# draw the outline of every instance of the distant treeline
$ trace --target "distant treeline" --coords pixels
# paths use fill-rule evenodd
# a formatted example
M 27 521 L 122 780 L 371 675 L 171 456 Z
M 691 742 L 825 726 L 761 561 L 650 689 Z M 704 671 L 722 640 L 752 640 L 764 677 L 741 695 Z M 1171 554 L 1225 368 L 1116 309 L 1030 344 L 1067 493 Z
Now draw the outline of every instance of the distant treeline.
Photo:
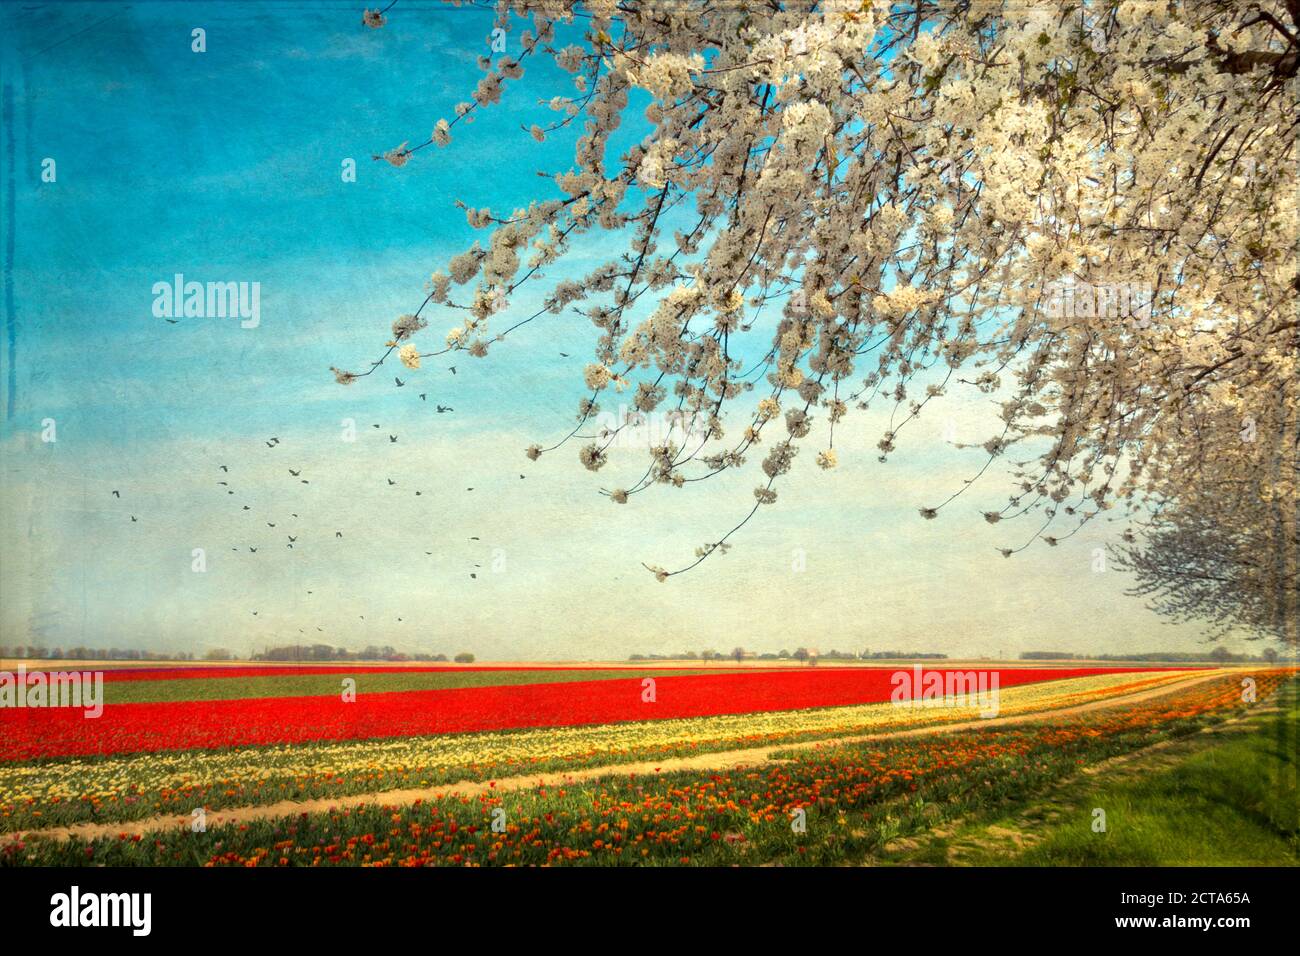
M 145 661 L 233 661 L 244 659 L 226 648 L 211 648 L 200 658 L 189 652 L 158 652 L 134 649 L 95 649 L 82 647 L 0 646 L 0 658 L 62 660 Z M 446 654 L 403 653 L 390 646 L 369 646 L 354 653 L 345 648 L 317 645 L 287 645 L 252 654 L 246 659 L 256 661 L 334 661 L 447 662 L 449 658 Z M 476 659 L 472 653 L 463 652 L 450 659 L 459 663 L 472 663 Z
M 738 647 L 726 654 L 714 650 L 696 651 L 686 651 L 674 654 L 632 654 L 629 659 L 635 661 L 680 660 L 699 660 L 703 661 L 720 660 L 795 660 L 800 661 L 819 660 L 924 659 L 946 659 L 948 655 L 937 653 L 923 653 L 896 651 L 883 651 L 841 652 L 834 649 L 824 652 L 801 647 L 792 652 L 784 649 L 775 653 L 768 652 L 762 653 L 754 652 Z
M 81 647 L 70 648 L 37 646 L 18 646 L 8 647 L 0 645 L 0 657 L 27 659 L 43 659 L 153 661 L 192 661 L 196 659 L 193 653 L 156 652 L 134 649 L 96 649 Z
M 1057 651 L 1027 651 L 1020 655 L 1020 660 L 1094 660 L 1112 662 L 1153 662 L 1176 663 L 1208 662 L 1219 663 L 1242 662 L 1276 662 L 1280 656 L 1276 648 L 1267 648 L 1259 655 L 1235 654 L 1220 646 L 1209 652 L 1150 652 L 1118 655 L 1114 654 L 1089 655 Z
M 400 662 L 404 661 L 419 662 L 448 662 L 447 654 L 403 653 L 390 646 L 368 646 L 357 652 L 353 652 L 341 647 L 333 647 L 322 644 L 308 645 L 289 645 L 270 648 L 265 651 L 253 654 L 249 660 L 262 661 L 378 661 Z M 458 663 L 472 663 L 476 659 L 472 653 L 463 652 L 450 659 Z

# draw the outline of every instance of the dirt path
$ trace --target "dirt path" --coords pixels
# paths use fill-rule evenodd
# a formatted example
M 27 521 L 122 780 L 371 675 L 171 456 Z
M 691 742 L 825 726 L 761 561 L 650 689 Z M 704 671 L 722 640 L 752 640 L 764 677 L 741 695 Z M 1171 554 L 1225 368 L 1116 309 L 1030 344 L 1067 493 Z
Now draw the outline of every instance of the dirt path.
M 448 796 L 476 796 L 487 792 L 500 793 L 540 787 L 564 786 L 611 776 L 640 775 L 686 771 L 716 771 L 771 762 L 774 753 L 810 749 L 820 746 L 858 743 L 1036 722 L 1138 703 L 1207 682 L 1223 675 L 1219 672 L 1208 674 L 1189 673 L 1187 678 L 1134 693 L 1051 710 L 875 733 L 779 744 L 654 761 L 615 764 L 561 772 L 503 778 L 490 783 L 465 781 L 427 788 L 390 790 L 300 801 L 288 800 L 207 812 L 207 827 L 373 804 L 398 807 Z M 88 840 L 106 836 L 133 835 L 191 825 L 190 815 L 164 815 L 133 821 L 110 823 L 90 822 L 0 834 L 0 845 L 33 838 L 65 840 L 75 836 Z

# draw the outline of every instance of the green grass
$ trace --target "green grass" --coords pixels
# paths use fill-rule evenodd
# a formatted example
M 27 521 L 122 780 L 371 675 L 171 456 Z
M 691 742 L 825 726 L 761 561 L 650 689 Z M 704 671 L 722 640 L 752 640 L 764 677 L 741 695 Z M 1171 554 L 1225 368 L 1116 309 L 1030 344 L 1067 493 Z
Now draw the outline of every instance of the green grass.
M 1170 746 L 1070 782 L 1038 805 L 992 821 L 996 834 L 1023 833 L 1026 845 L 1022 850 L 1007 840 L 990 839 L 986 820 L 928 846 L 909 862 L 950 862 L 949 848 L 956 848 L 958 861 L 978 865 L 1069 866 L 1133 866 L 1300 865 L 1300 795 L 1297 791 L 1300 696 L 1294 681 L 1275 701 L 1279 708 L 1230 725 L 1216 727 Z M 1105 832 L 1093 832 L 1094 808 L 1105 810 Z
M 105 704 L 240 699 L 305 696 L 338 696 L 343 677 L 355 678 L 358 692 L 374 693 L 619 679 L 638 681 L 643 678 L 726 673 L 731 669 L 721 668 L 705 670 L 635 670 L 625 669 L 489 671 L 474 670 L 429 672 L 350 672 L 343 666 L 335 673 L 268 676 L 195 678 L 105 682 Z

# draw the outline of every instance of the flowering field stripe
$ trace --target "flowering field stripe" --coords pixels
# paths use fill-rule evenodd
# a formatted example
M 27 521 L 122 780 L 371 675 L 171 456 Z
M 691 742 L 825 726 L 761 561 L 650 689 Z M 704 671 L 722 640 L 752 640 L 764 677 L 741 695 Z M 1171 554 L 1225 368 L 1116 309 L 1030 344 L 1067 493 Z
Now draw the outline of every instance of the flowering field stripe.
M 842 706 L 890 700 L 893 686 L 889 669 L 807 670 L 674 676 L 657 679 L 657 700 L 645 703 L 641 678 L 365 694 L 348 703 L 338 697 L 288 697 L 123 704 L 107 707 L 98 719 L 86 720 L 80 710 L 69 708 L 29 708 L 0 710 L 0 762 L 48 757 L 159 751 L 455 733 L 535 727 L 559 727 Z M 998 670 L 1001 687 L 1104 673 L 1149 672 L 1153 669 L 1061 669 L 1013 668 Z M 950 673 L 935 667 L 925 672 Z
M 917 710 L 882 702 L 849 706 L 594 725 L 276 745 L 48 759 L 30 763 L 0 763 L 0 833 L 62 823 L 137 820 L 201 806 L 213 809 L 386 791 L 420 789 L 466 781 L 483 781 L 698 755 L 708 753 L 982 720 L 979 706 Z M 1183 671 L 1136 674 L 1103 674 L 1014 686 L 1000 693 L 999 716 L 1010 717 L 1094 703 L 1118 695 L 1151 690 L 1197 678 Z
M 579 670 L 519 670 L 415 671 L 389 672 L 371 669 L 357 670 L 337 669 L 325 673 L 260 675 L 232 677 L 224 676 L 218 679 L 138 680 L 105 683 L 105 705 L 130 703 L 314 696 L 335 697 L 340 694 L 343 678 L 350 677 L 355 680 L 358 694 L 366 694 L 544 683 L 560 683 L 629 678 L 626 671 L 601 669 Z M 721 672 L 720 670 L 649 670 L 637 675 L 657 677 Z
M 728 673 L 742 670 L 761 673 L 809 670 L 806 664 L 791 662 L 754 667 L 720 662 L 715 663 L 646 661 L 625 663 L 600 662 L 587 664 L 507 664 L 457 665 L 421 663 L 383 664 L 356 662 L 245 664 L 171 664 L 155 666 L 132 666 L 114 662 L 44 660 L 39 663 L 17 659 L 2 659 L 0 668 L 14 673 L 22 665 L 30 672 L 61 670 L 102 672 L 105 683 L 199 680 L 304 676 L 344 676 L 360 674 L 504 674 L 519 672 L 549 675 L 571 672 L 607 672 L 629 676 L 640 676 L 651 671 L 681 674 L 706 673 Z M 1095 668 L 1096 672 L 1121 672 L 1135 669 L 1152 669 L 1155 665 L 1136 663 L 1132 665 L 1079 663 L 1067 665 L 1045 662 L 1033 668 L 1039 670 L 1077 671 L 1082 667 Z M 862 664 L 823 664 L 820 670 L 881 670 L 891 672 L 912 667 L 911 661 Z M 949 661 L 943 666 L 955 670 L 978 668 L 977 662 Z M 1179 665 L 1163 669 L 1199 669 L 1201 665 Z
M 1239 675 L 1225 675 L 1155 700 L 1034 724 L 820 747 L 778 754 L 779 762 L 718 770 L 606 776 L 594 781 L 545 785 L 507 797 L 491 789 L 395 805 L 380 802 L 216 825 L 198 834 L 175 824 L 132 836 L 125 832 L 92 839 L 13 841 L 0 846 L 0 865 L 422 866 L 591 864 L 840 864 L 868 859 L 898 837 L 1035 798 L 1084 766 L 1195 730 L 1249 710 L 1242 698 Z M 1261 702 L 1293 674 L 1277 670 L 1257 675 Z M 504 831 L 491 826 L 497 808 L 507 808 Z M 789 823 L 798 810 L 807 825 L 797 832 Z

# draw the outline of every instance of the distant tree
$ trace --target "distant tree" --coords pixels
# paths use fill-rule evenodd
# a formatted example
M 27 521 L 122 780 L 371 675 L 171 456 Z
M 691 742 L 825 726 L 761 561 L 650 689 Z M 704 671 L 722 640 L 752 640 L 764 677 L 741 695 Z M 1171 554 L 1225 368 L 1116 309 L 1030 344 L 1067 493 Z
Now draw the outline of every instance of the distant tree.
M 804 646 L 796 649 L 792 655 L 794 659 L 801 661 L 806 661 L 811 657 L 809 652 Z
M 234 659 L 232 652 L 225 648 L 213 648 L 205 652 L 204 659 L 209 661 L 230 660 Z
M 1233 654 L 1221 645 L 1214 648 L 1209 656 L 1211 660 L 1221 663 L 1225 663 L 1233 659 Z
M 475 662 L 475 655 L 467 652 L 461 652 L 456 655 L 454 659 L 456 663 L 466 664 Z
M 1278 650 L 1272 647 L 1266 647 L 1262 653 L 1264 660 L 1270 664 L 1276 664 L 1279 658 Z
M 746 653 L 743 647 L 738 646 L 732 649 L 731 655 L 738 663 L 743 661 L 746 655 Z
M 1132 572 L 1135 583 L 1128 593 L 1146 599 L 1154 609 L 1176 620 L 1207 623 L 1213 640 L 1233 633 L 1253 639 L 1277 640 L 1294 647 L 1300 640 L 1300 511 L 1297 507 L 1297 478 L 1300 474 L 1295 409 L 1280 408 L 1274 413 L 1281 422 L 1251 422 L 1244 430 L 1237 412 L 1197 420 L 1196 431 L 1217 437 L 1209 443 L 1215 451 L 1200 458 L 1195 482 L 1183 489 L 1176 507 L 1164 509 L 1144 524 L 1142 537 L 1126 536 L 1127 545 L 1113 550 L 1118 568 Z

